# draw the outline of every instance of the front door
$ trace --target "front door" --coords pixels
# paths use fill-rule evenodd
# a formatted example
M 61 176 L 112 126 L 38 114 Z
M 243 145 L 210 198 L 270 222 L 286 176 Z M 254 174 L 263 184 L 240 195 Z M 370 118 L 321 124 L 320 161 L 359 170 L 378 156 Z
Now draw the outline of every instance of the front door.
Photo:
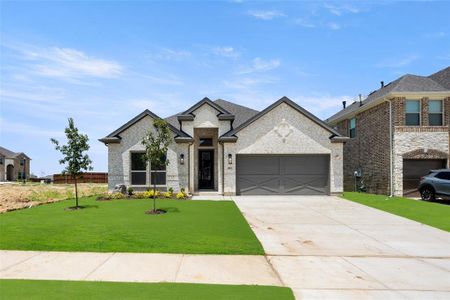
M 199 150 L 199 165 L 198 172 L 199 172 L 198 176 L 199 180 L 199 189 L 214 189 L 214 150 Z

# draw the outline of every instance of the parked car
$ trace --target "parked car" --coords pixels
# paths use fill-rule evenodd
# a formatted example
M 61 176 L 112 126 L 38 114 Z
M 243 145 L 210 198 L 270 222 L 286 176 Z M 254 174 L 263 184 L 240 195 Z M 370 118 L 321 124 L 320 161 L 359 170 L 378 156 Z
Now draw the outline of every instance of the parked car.
M 450 197 L 450 169 L 440 169 L 436 170 L 431 170 L 429 174 L 421 178 L 419 186 L 419 189 L 422 199 L 426 201 L 431 201 L 435 200 L 436 196 L 443 197 Z

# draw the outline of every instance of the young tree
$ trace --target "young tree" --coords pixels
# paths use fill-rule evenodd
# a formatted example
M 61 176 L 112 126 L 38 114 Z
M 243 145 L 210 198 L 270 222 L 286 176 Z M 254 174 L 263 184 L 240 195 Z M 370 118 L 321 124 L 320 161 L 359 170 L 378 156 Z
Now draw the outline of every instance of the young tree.
M 62 152 L 63 158 L 59 160 L 59 164 L 65 165 L 65 168 L 62 172 L 62 174 L 68 174 L 73 178 L 75 187 L 76 206 L 74 208 L 79 209 L 78 200 L 77 178 L 84 172 L 82 171 L 92 170 L 91 164 L 92 162 L 84 152 L 89 150 L 90 146 L 88 144 L 88 136 L 84 134 L 80 134 L 75 126 L 72 118 L 68 119 L 69 126 L 65 130 L 67 141 L 67 145 L 60 145 L 59 141 L 51 137 L 51 141 L 55 146 L 55 150 Z
M 154 171 L 159 167 L 166 166 L 170 163 L 166 156 L 168 148 L 171 142 L 172 138 L 168 123 L 164 120 L 160 119 L 154 119 L 153 125 L 155 130 L 149 130 L 142 140 L 145 150 L 144 158 L 145 162 L 150 162 L 150 165 Z M 154 190 L 153 199 L 153 208 L 152 212 L 157 214 L 156 207 L 156 172 L 153 181 Z

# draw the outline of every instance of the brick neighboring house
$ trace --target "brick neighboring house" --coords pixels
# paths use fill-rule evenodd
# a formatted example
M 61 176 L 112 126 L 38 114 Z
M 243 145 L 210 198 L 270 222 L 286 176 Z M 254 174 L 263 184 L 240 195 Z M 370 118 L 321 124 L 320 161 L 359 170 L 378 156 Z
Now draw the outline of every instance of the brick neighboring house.
M 5 148 L 0 146 L 0 181 L 14 181 L 20 179 L 26 179 L 30 178 L 30 162 L 31 160 L 25 153 L 21 152 L 16 153 Z
M 429 76 L 420 76 L 407 74 L 386 85 L 382 83 L 380 89 L 373 92 L 363 101 L 357 101 L 346 107 L 337 113 L 325 121 L 343 135 L 349 136 L 350 140 L 344 145 L 344 190 L 350 191 L 354 190 L 356 171 L 358 181 L 363 180 L 368 192 L 381 194 L 408 195 L 416 192 L 420 177 L 430 170 L 449 166 L 449 143 L 450 133 L 449 129 L 450 107 L 450 66 Z

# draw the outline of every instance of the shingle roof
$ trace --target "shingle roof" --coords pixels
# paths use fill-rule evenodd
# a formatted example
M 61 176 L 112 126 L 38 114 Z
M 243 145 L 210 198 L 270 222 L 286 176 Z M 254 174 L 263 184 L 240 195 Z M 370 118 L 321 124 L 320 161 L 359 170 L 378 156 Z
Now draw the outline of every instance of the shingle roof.
M 228 112 L 234 116 L 233 127 L 237 127 L 238 126 L 258 113 L 258 111 L 244 106 L 240 105 L 221 99 L 218 99 L 214 101 L 211 101 L 224 110 Z M 177 128 L 179 128 L 178 116 L 183 114 L 185 112 L 181 112 L 174 115 L 170 116 L 165 119 L 168 123 Z
M 450 90 L 450 66 L 429 76 L 429 78 L 430 78 L 441 85 L 442 86 Z
M 10 150 L 0 146 L 0 154 L 4 156 L 5 157 L 9 158 L 10 157 L 12 158 L 18 155 L 20 153 L 16 153 Z
M 147 109 L 114 131 L 109 134 L 105 137 L 98 140 L 106 144 L 110 143 L 119 142 L 120 140 L 120 133 L 122 132 L 142 119 L 147 116 L 149 116 L 155 119 L 156 118 L 161 118 L 149 110 Z M 173 126 L 169 123 L 169 128 L 176 134 L 175 138 L 190 138 L 190 136 L 184 132 L 179 130 L 178 128 Z
M 392 92 L 443 92 L 450 91 L 450 88 L 447 88 L 431 78 L 433 76 L 441 78 L 447 76 L 447 79 L 442 79 L 441 81 L 449 80 L 449 68 L 448 68 L 434 74 L 429 77 L 407 74 L 395 80 L 381 88 L 371 93 L 366 99 L 362 101 L 362 105 L 358 102 L 355 102 L 330 117 L 326 120 L 329 124 L 343 117 L 351 114 L 359 110 L 361 106 L 369 104 L 379 99 Z
M 15 158 L 20 155 L 24 155 L 26 157 L 30 159 L 25 153 L 21 152 L 14 152 L 10 150 L 0 146 L 0 155 L 1 155 L 7 158 Z

